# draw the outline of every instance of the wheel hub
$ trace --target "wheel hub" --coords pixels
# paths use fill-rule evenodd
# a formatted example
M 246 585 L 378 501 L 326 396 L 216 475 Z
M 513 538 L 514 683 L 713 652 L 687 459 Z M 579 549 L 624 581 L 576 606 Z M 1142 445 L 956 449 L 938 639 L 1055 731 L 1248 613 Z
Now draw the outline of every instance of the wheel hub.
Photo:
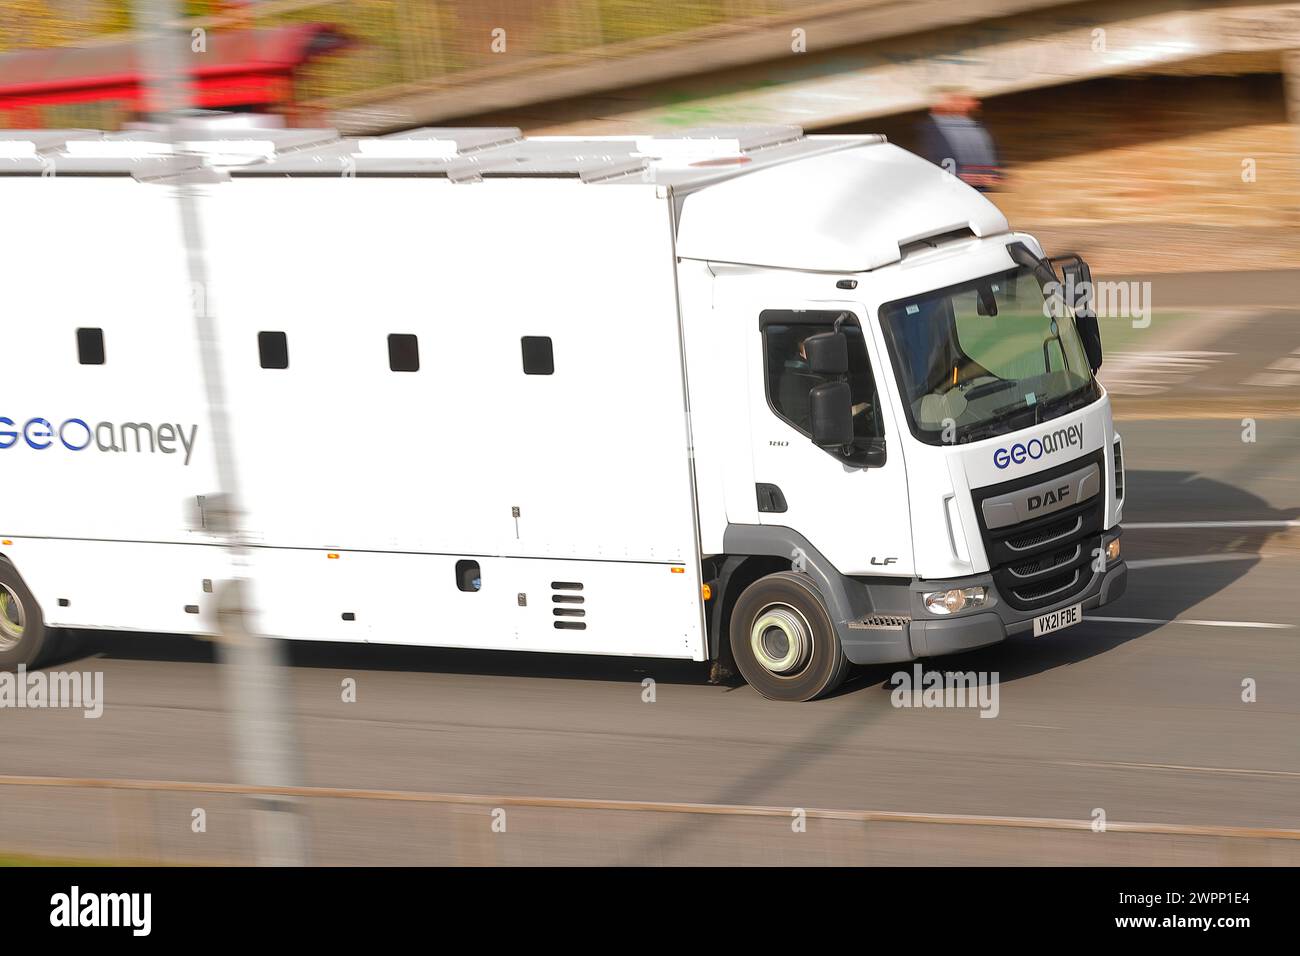
M 757 616 L 751 629 L 751 648 L 756 659 L 767 670 L 778 675 L 789 676 L 805 667 L 811 655 L 812 641 L 811 629 L 803 615 L 795 608 L 781 604 L 774 604 L 767 607 Z
M 15 646 L 22 640 L 25 630 L 26 618 L 22 603 L 15 592 L 6 584 L 0 583 L 0 650 L 8 650 Z

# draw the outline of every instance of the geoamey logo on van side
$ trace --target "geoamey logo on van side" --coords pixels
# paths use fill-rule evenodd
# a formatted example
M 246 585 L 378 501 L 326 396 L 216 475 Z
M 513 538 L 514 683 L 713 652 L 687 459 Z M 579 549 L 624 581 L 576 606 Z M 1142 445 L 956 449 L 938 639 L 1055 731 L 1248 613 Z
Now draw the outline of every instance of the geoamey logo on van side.
M 39 417 L 30 418 L 20 428 L 12 418 L 0 416 L 0 451 L 14 447 L 20 440 L 33 450 L 41 451 L 60 446 L 70 451 L 79 452 L 94 446 L 100 452 L 125 452 L 175 454 L 183 449 L 185 466 L 190 463 L 198 425 L 185 426 L 169 423 L 127 422 L 119 424 L 103 421 L 93 426 L 79 418 L 68 418 L 56 427 L 49 420 Z
M 1012 463 L 1020 464 L 1028 460 L 1036 460 L 1046 455 L 1075 446 L 1082 447 L 1083 422 L 1045 433 L 1039 438 L 1034 438 L 1024 443 L 1017 443 L 1011 446 L 997 449 L 993 455 L 993 460 L 997 468 L 1004 469 Z

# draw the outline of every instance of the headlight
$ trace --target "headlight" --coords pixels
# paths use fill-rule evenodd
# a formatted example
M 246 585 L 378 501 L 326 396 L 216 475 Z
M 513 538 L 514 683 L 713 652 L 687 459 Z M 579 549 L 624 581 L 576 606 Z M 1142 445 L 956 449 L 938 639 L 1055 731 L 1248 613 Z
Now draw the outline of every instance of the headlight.
M 925 606 L 930 612 L 937 614 L 952 614 L 969 608 L 980 607 L 985 603 L 987 590 L 984 586 L 924 593 L 923 598 Z
M 1108 562 L 1113 562 L 1119 559 L 1121 552 L 1120 538 L 1114 538 L 1105 545 L 1105 557 Z

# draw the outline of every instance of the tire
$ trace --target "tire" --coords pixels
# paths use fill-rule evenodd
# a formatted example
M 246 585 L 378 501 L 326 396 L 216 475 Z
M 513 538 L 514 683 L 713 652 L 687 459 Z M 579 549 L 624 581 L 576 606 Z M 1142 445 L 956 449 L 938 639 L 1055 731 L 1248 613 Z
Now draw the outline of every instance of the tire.
M 11 670 L 20 666 L 37 667 L 53 653 L 55 642 L 55 632 L 45 626 L 41 608 L 11 563 L 0 557 L 0 670 Z
M 745 680 L 767 699 L 783 701 L 805 701 L 826 695 L 842 684 L 849 667 L 822 595 L 807 575 L 785 570 L 759 579 L 742 593 L 731 613 L 730 643 L 737 666 Z

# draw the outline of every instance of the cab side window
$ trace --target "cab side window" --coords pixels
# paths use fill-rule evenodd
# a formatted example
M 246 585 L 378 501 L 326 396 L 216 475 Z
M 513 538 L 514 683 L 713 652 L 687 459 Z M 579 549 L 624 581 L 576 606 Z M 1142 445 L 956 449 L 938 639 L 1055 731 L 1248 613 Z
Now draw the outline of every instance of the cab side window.
M 766 310 L 759 316 L 764 342 L 765 370 L 768 402 L 776 414 L 805 435 L 811 436 L 809 393 L 812 388 L 838 378 L 811 371 L 804 349 L 804 340 L 815 334 L 834 331 L 834 323 L 840 312 L 797 312 Z M 883 422 L 874 379 L 861 330 L 854 321 L 841 323 L 841 329 L 848 337 L 849 365 L 848 380 L 852 395 L 855 437 L 863 440 L 884 437 Z

